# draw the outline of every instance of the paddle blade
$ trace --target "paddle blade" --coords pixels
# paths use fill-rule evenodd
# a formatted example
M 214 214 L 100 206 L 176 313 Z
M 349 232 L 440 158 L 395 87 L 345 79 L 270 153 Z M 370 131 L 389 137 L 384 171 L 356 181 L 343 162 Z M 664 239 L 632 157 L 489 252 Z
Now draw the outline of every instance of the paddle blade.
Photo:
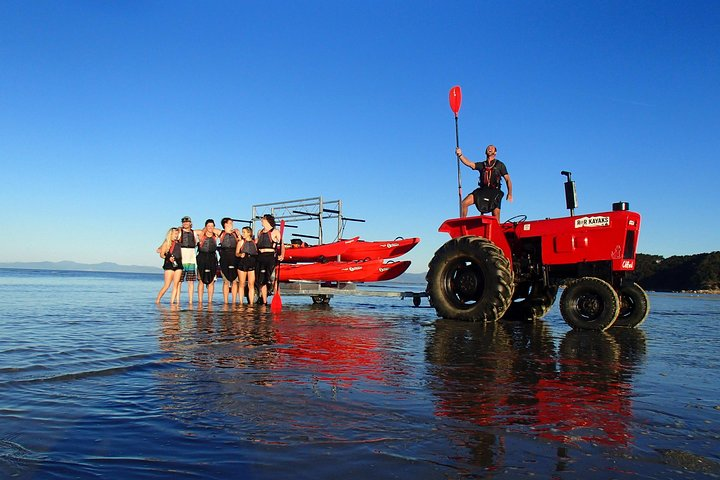
M 282 311 L 282 302 L 279 290 L 279 288 L 274 292 L 273 297 L 271 303 L 271 312 L 276 313 L 278 313 Z
M 450 106 L 456 117 L 457 117 L 459 111 L 461 106 L 462 98 L 462 94 L 460 86 L 455 86 L 450 89 L 449 96 L 449 100 Z

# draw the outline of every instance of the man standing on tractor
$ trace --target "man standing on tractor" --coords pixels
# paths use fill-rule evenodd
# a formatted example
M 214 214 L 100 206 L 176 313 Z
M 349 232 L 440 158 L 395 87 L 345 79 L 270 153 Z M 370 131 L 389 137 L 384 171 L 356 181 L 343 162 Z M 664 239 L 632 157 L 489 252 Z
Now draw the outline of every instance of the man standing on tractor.
M 474 163 L 464 156 L 460 147 L 456 148 L 456 154 L 461 162 L 471 168 L 480 172 L 479 187 L 463 199 L 461 209 L 461 217 L 466 217 L 469 206 L 474 203 L 481 213 L 492 213 L 499 223 L 503 193 L 501 189 L 501 178 L 505 180 L 508 189 L 507 200 L 513 202 L 512 183 L 505 164 L 496 158 L 497 148 L 493 145 L 488 145 L 485 152 L 487 161 Z

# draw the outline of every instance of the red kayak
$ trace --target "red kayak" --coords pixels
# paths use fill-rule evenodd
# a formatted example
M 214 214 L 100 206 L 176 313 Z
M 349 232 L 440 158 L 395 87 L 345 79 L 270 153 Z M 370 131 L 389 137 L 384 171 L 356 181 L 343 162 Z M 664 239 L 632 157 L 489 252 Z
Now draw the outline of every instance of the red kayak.
M 284 259 L 283 262 L 293 263 L 298 262 L 320 262 L 328 260 L 336 260 L 337 256 L 345 252 L 353 243 L 357 242 L 359 237 L 355 237 L 351 239 L 330 243 L 313 246 L 286 246 Z
M 376 267 L 370 267 L 368 276 L 362 278 L 362 280 L 358 280 L 358 282 L 374 282 L 391 280 L 399 276 L 407 270 L 411 263 L 410 261 L 392 261 L 390 262 L 381 264 Z
M 278 272 L 280 281 L 300 280 L 330 282 L 373 282 L 390 280 L 402 274 L 410 266 L 410 261 L 384 263 L 382 259 L 375 260 L 344 262 L 336 262 L 283 265 Z
M 366 241 L 360 240 L 353 243 L 341 254 L 341 261 L 347 261 L 371 259 L 385 259 L 394 258 L 403 255 L 413 248 L 419 243 L 420 239 L 416 237 L 404 239 L 398 239 L 390 241 Z

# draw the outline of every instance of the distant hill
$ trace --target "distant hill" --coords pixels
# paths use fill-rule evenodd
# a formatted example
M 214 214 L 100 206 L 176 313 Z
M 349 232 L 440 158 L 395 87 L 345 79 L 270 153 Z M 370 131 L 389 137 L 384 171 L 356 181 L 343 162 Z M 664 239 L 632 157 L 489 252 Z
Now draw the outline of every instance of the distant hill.
M 683 256 L 672 256 L 667 258 L 657 255 L 638 254 L 636 258 L 636 269 L 631 278 L 646 290 L 663 291 L 720 291 L 720 251 Z
M 720 251 L 708 253 L 702 253 L 693 255 L 664 257 L 659 255 L 637 254 L 636 270 L 630 275 L 631 279 L 641 285 L 644 289 L 654 291 L 720 291 Z M 68 261 L 58 262 L 10 262 L 0 263 L 0 268 L 34 269 L 45 270 L 62 270 L 108 272 L 137 273 L 162 273 L 161 268 L 135 265 L 122 265 L 110 262 L 87 264 Z M 405 273 L 393 281 L 397 283 L 416 284 L 424 284 L 426 273 Z
M 423 284 L 426 282 L 425 278 L 427 273 L 404 273 L 392 281 L 395 283 L 416 284 Z
M 139 273 L 161 273 L 162 269 L 158 267 L 153 267 L 134 265 L 121 265 L 110 262 L 105 262 L 94 264 L 86 264 L 69 261 L 51 262 L 8 262 L 0 263 L 0 268 L 30 269 L 47 270 L 62 270 L 83 271 L 106 272 Z

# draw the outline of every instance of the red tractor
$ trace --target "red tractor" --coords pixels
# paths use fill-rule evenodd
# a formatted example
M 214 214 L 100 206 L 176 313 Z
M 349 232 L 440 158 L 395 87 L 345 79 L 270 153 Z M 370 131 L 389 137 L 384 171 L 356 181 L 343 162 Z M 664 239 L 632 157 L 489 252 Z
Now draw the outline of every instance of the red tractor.
M 629 210 L 626 202 L 613 203 L 612 211 L 579 216 L 573 215 L 577 204 L 574 184 L 570 172 L 562 171 L 567 178 L 565 190 L 570 217 L 530 221 L 523 215 L 512 218 L 501 224 L 491 215 L 449 219 L 440 226 L 439 231 L 448 233 L 452 238 L 434 253 L 427 275 L 427 294 L 438 315 L 444 318 L 474 321 L 495 321 L 503 318 L 529 320 L 543 317 L 553 305 L 560 285 L 565 286 L 560 299 L 560 310 L 563 318 L 573 328 L 604 330 L 612 326 L 636 327 L 646 319 L 649 311 L 649 298 L 640 286 L 624 277 L 634 270 L 641 215 Z

